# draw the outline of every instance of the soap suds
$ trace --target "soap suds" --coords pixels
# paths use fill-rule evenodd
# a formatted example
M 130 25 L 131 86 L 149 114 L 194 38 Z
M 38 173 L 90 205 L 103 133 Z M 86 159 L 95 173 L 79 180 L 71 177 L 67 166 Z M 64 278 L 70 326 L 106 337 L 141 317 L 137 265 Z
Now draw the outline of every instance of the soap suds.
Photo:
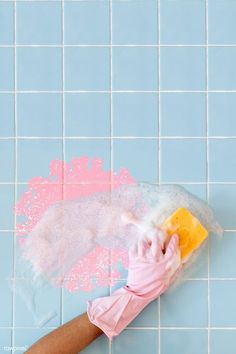
M 121 170 L 119 174 L 104 171 L 101 159 L 90 159 L 86 157 L 74 158 L 69 164 L 61 161 L 52 161 L 50 168 L 50 173 L 47 178 L 37 177 L 29 181 L 28 189 L 21 197 L 15 208 L 17 215 L 26 217 L 26 221 L 17 225 L 17 229 L 23 267 L 19 267 L 18 272 L 22 278 L 30 276 L 27 282 L 30 307 L 33 313 L 37 307 L 33 302 L 34 288 L 45 282 L 57 287 L 63 287 L 72 292 L 77 290 L 90 291 L 97 285 L 102 286 L 110 286 L 122 276 L 116 265 L 121 264 L 124 268 L 128 268 L 128 249 L 139 238 L 154 232 L 175 210 L 181 207 L 187 208 L 203 225 L 210 232 L 219 234 L 223 231 L 217 222 L 211 209 L 207 204 L 186 191 L 182 186 L 165 185 L 137 184 L 126 169 Z M 24 283 L 19 281 L 19 288 L 26 289 Z
M 112 283 L 111 278 L 120 278 L 120 273 L 115 269 L 117 263 L 122 262 L 123 266 L 127 268 L 127 250 L 121 249 L 116 249 L 111 258 L 108 248 L 89 243 L 89 236 L 86 241 L 84 238 L 78 239 L 77 246 L 81 249 L 77 256 L 76 251 L 73 257 L 70 261 L 60 265 L 60 270 L 57 263 L 57 271 L 53 272 L 54 263 L 58 258 L 59 254 L 65 257 L 69 257 L 70 243 L 71 238 L 66 237 L 66 232 L 62 237 L 57 234 L 58 222 L 54 225 L 56 233 L 47 242 L 47 237 L 38 237 L 36 250 L 32 248 L 36 246 L 36 240 L 32 240 L 32 247 L 28 247 L 35 232 L 34 229 L 37 224 L 37 230 L 40 230 L 41 221 L 42 217 L 44 223 L 47 218 L 47 214 L 52 215 L 57 207 L 57 203 L 59 203 L 59 209 L 64 196 L 64 204 L 69 201 L 78 200 L 98 193 L 107 192 L 124 184 L 133 184 L 136 182 L 127 169 L 121 169 L 119 173 L 113 173 L 104 169 L 102 160 L 98 158 L 79 157 L 71 160 L 71 163 L 64 163 L 59 160 L 53 160 L 49 166 L 49 177 L 35 177 L 28 182 L 28 189 L 22 195 L 15 207 L 15 212 L 20 218 L 24 217 L 25 221 L 17 224 L 17 236 L 23 258 L 20 263 L 21 267 L 19 271 L 23 277 L 30 275 L 35 278 L 40 274 L 45 275 L 54 286 L 63 286 L 70 291 L 74 291 L 78 289 L 89 291 L 97 284 L 101 284 L 108 285 Z M 67 270 L 63 274 L 63 282 L 62 280 L 62 268 Z M 29 269 L 26 267 L 25 260 L 29 261 L 28 265 Z M 85 233 L 89 234 L 90 231 L 84 230 Z M 64 217 L 60 221 L 64 224 Z M 51 213 L 50 205 L 53 208 Z M 56 219 L 58 215 L 54 215 Z

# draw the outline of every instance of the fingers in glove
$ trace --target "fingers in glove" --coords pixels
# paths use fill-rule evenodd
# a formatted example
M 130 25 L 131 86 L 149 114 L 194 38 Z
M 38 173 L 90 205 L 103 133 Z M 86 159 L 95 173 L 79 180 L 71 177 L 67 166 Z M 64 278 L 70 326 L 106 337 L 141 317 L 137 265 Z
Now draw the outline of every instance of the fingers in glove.
M 179 238 L 177 234 L 174 234 L 171 238 L 167 246 L 167 247 L 164 258 L 167 260 L 171 259 L 179 250 Z
M 132 244 L 129 249 L 129 259 L 133 259 L 133 258 L 137 257 L 138 251 L 138 246 L 137 242 L 136 242 Z
M 143 238 L 138 241 L 138 255 L 139 257 L 143 257 L 146 256 L 148 251 L 149 251 L 150 247 L 150 245 L 146 239 Z

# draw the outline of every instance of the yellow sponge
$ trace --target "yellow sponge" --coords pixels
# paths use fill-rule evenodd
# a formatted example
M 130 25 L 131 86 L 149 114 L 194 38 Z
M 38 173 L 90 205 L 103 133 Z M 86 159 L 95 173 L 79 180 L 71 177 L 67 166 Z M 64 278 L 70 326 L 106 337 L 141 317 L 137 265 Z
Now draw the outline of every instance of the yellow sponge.
M 191 253 L 200 246 L 202 242 L 206 239 L 208 235 L 208 231 L 202 226 L 198 219 L 193 216 L 187 209 L 183 208 L 179 208 L 163 223 L 162 228 L 166 231 L 169 236 L 172 236 L 175 232 L 179 237 L 179 244 L 181 255 L 181 259 L 184 259 Z

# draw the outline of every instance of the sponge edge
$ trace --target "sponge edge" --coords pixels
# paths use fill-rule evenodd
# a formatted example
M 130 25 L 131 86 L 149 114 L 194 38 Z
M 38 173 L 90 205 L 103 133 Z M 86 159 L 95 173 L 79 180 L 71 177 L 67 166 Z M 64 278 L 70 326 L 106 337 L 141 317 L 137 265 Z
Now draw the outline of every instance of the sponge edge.
M 183 261 L 195 250 L 199 247 L 208 236 L 208 232 L 202 225 L 197 218 L 194 217 L 187 209 L 183 208 L 179 208 L 162 224 L 162 228 L 167 232 L 168 236 L 172 236 L 175 232 L 179 237 L 179 243 L 181 258 Z

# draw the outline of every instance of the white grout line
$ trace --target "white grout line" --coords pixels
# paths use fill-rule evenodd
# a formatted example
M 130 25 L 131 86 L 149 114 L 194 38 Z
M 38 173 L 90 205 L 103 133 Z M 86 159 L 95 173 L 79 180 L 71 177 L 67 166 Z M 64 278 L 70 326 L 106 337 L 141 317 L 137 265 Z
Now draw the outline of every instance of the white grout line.
M 122 139 L 127 140 L 131 139 L 144 140 L 157 140 L 160 138 L 157 136 L 112 136 L 114 137 L 108 136 L 103 136 L 99 137 L 93 136 L 66 136 L 66 139 L 71 140 L 75 139 L 79 139 L 84 140 L 82 139 L 103 140 Z M 57 137 L 53 136 L 19 136 L 19 139 L 26 140 L 31 140 L 35 139 L 44 140 L 60 140 L 64 138 L 60 136 Z M 182 140 L 185 139 L 185 140 L 192 139 L 199 139 L 204 140 L 207 138 L 204 136 L 187 136 L 183 137 L 179 136 L 169 136 L 165 137 L 161 137 L 161 139 L 171 140 L 176 139 Z M 14 140 L 14 137 L 1 137 L 0 140 L 5 140 L 10 139 Z M 231 137 L 223 137 L 226 138 L 233 138 Z
M 202 48 L 217 47 L 222 48 L 235 48 L 236 44 L 213 44 L 215 43 L 209 44 L 166 44 L 137 44 L 133 43 L 127 44 L 90 44 L 63 44 L 65 45 L 59 44 L 46 44 L 42 43 L 40 44 L 16 44 L 17 48 L 59 48 L 63 47 L 68 48 L 102 48 L 119 47 L 124 48 L 122 47 L 132 48 L 136 47 L 141 48 L 156 48 L 160 47 L 171 48 L 191 48 L 195 47 Z M 14 44 L 0 44 L 0 48 L 14 48 L 15 46 Z M 14 0 L 5 0 L 9 2 Z M 0 0 L 0 4 L 1 2 L 4 0 Z M 56 1 L 61 2 L 61 0 Z M 20 2 L 21 0 L 16 1 Z M 41 0 L 34 0 L 39 1 Z M 97 1 L 99 0 L 92 0 Z M 43 1 L 49 1 L 45 0 Z
M 114 93 L 118 93 L 122 94 L 126 93 L 130 94 L 131 93 L 144 93 L 142 94 L 159 93 L 169 94 L 178 93 L 187 93 L 185 94 L 194 93 L 207 93 L 205 92 L 212 93 L 236 93 L 236 89 L 234 90 L 224 90 L 219 89 L 215 90 L 211 89 L 207 90 L 166 90 L 162 89 L 158 90 L 114 90 L 81 90 L 77 89 L 79 90 L 64 90 L 65 93 L 76 94 L 86 94 L 84 93 L 93 94 L 101 94 L 108 93 L 106 94 Z M 55 94 L 62 93 L 62 90 L 17 90 L 16 89 L 16 93 L 21 94 L 36 94 L 40 93 L 45 94 Z M 15 90 L 0 90 L 0 94 L 14 94 Z M 10 1 L 12 0 L 7 0 Z
M 17 26 L 16 21 L 16 0 L 14 0 L 14 91 L 14 120 L 15 142 L 15 150 L 14 154 L 15 162 L 15 166 L 14 201 L 15 206 L 17 202 L 17 196 L 18 192 L 17 188 L 18 172 L 18 142 L 17 137 L 18 133 L 17 110 L 17 96 L 16 92 L 17 88 L 17 64 L 16 41 L 16 37 L 17 33 L 16 26 Z M 16 234 L 14 231 L 13 236 L 13 271 L 12 294 L 12 321 L 11 342 L 11 348 L 12 346 L 11 353 L 13 354 L 13 349 L 15 345 L 15 334 L 14 330 L 15 322 L 15 289 L 16 283 L 15 285 L 16 263 Z M 17 218 L 16 213 L 14 213 L 14 230 L 16 230 Z
M 115 139 L 122 140 L 160 140 L 207 140 L 211 139 L 212 140 L 216 139 L 220 140 L 229 139 L 236 139 L 236 138 L 235 134 L 234 136 L 207 136 L 209 137 L 203 136 L 149 136 L 99 136 L 64 136 L 66 137 L 58 136 L 18 136 L 17 139 L 23 140 L 60 140 L 64 139 L 69 140 L 88 140 L 86 139 L 95 140 L 111 140 Z M 0 137 L 0 141 L 3 140 L 12 140 L 16 139 L 14 136 L 7 136 L 5 137 Z
M 161 138 L 160 140 L 161 132 L 161 95 L 160 91 L 161 83 L 160 85 L 161 79 L 161 64 L 160 41 L 161 43 L 160 36 L 160 0 L 158 0 L 157 12 L 158 32 L 158 94 L 157 98 L 158 100 L 158 180 L 159 186 L 161 183 Z M 157 300 L 158 320 L 158 354 L 161 354 L 161 332 L 160 328 L 161 324 L 161 308 L 160 295 Z
M 64 0 L 61 0 L 61 20 L 62 28 L 61 32 L 62 50 L 62 91 L 63 89 L 62 96 L 62 150 L 63 162 L 66 161 L 65 142 L 65 96 L 64 92 L 65 88 L 65 65 L 64 44 Z M 63 324 L 64 314 L 64 290 L 62 286 L 60 289 L 60 322 L 61 326 Z M 63 180 L 62 189 L 62 198 L 64 201 L 65 189 L 65 176 L 64 169 L 62 169 L 62 182 Z
M 206 54 L 205 52 L 206 59 L 205 63 L 206 67 L 206 139 L 206 156 L 207 170 L 206 168 L 207 174 L 207 201 L 209 205 L 209 190 L 210 192 L 209 183 L 209 167 L 210 163 L 209 158 L 209 111 L 208 98 L 209 82 L 209 78 L 208 55 L 208 0 L 205 0 L 205 25 L 206 29 L 205 33 L 206 39 Z M 207 251 L 208 255 L 207 260 L 207 279 L 208 277 L 207 286 L 207 305 L 208 311 L 207 316 L 208 324 L 207 333 L 208 345 L 207 343 L 208 354 L 211 354 L 210 338 L 211 312 L 210 311 L 211 304 L 210 300 L 210 238 L 207 245 Z
M 112 42 L 113 36 L 112 31 L 113 33 L 113 29 L 112 25 L 113 25 L 112 19 L 113 21 L 112 13 L 113 9 L 112 4 L 112 0 L 109 0 L 109 31 L 110 41 L 109 45 L 110 63 L 110 104 L 110 161 L 111 179 L 110 192 L 113 188 L 113 171 L 114 167 L 113 162 L 113 114 L 113 74 L 112 76 L 113 68 L 113 63 L 112 58 L 113 60 Z M 108 346 L 109 354 L 112 354 L 112 341 L 108 340 Z M 109 255 L 110 265 L 111 263 L 111 256 L 112 258 L 111 250 L 109 250 Z M 111 267 L 109 264 L 109 277 L 111 280 Z M 109 293 L 111 296 L 111 286 L 109 283 Z

